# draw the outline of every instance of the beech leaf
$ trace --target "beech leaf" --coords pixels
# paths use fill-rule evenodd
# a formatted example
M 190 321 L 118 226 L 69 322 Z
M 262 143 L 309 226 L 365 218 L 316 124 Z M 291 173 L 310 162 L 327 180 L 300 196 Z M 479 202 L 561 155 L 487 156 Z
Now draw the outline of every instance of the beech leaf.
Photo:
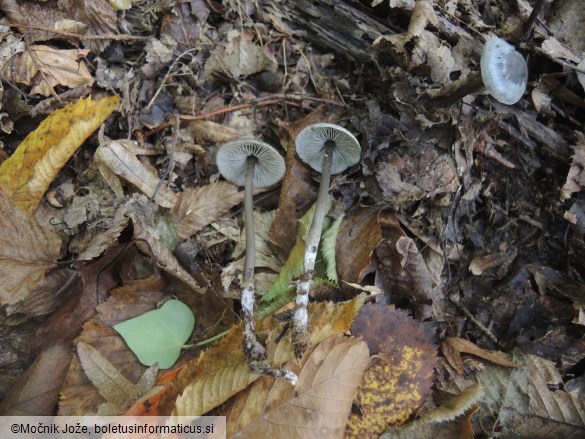
M 277 380 L 271 377 L 262 377 L 255 382 L 249 390 L 239 395 L 229 415 L 228 430 L 229 437 L 279 437 L 296 438 L 319 437 L 343 437 L 345 426 L 351 407 L 354 394 L 369 360 L 369 353 L 366 343 L 357 338 L 348 338 L 340 335 L 321 342 L 305 355 L 300 365 L 293 360 L 285 366 L 298 374 L 299 380 L 295 388 L 283 379 Z
M 184 345 L 194 329 L 195 319 L 189 307 L 178 300 L 168 300 L 161 308 L 147 312 L 139 316 L 112 326 L 123 338 L 129 347 L 136 355 L 141 363 L 148 366 L 158 363 L 161 369 L 170 368 L 177 360 Z
M 90 98 L 80 100 L 52 113 L 41 123 L 37 129 L 29 134 L 18 147 L 11 157 L 0 165 L 0 188 L 11 200 L 15 204 L 22 209 L 30 212 L 34 211 L 48 187 L 56 175 L 77 149 L 104 121 L 117 107 L 120 101 L 119 96 L 112 96 L 95 101 Z
M 516 351 L 514 357 L 525 364 L 525 369 L 504 368 L 487 363 L 485 371 L 476 376 L 485 390 L 485 397 L 481 402 L 479 416 L 484 426 L 496 420 L 499 431 L 498 437 L 513 438 L 585 437 L 585 406 L 582 400 L 574 398 L 572 394 L 558 388 L 564 383 L 553 362 L 533 355 L 524 355 Z
M 120 196 L 122 191 L 121 185 L 116 176 L 120 177 L 128 181 L 134 185 L 149 197 L 153 197 L 155 202 L 163 207 L 170 208 L 176 204 L 177 200 L 177 195 L 165 184 L 160 179 L 155 168 L 139 160 L 138 155 L 145 152 L 133 142 L 128 140 L 112 140 L 114 141 L 105 142 L 99 146 L 95 153 L 94 159 L 102 175 L 116 194 Z

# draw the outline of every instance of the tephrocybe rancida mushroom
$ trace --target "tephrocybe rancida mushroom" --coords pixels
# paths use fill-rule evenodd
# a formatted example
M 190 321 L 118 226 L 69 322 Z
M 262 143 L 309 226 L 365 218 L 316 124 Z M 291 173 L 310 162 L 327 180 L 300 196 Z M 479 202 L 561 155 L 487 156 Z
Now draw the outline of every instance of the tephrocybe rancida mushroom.
M 361 149 L 359 142 L 349 131 L 338 125 L 327 123 L 318 123 L 306 127 L 298 135 L 295 142 L 296 150 L 301 160 L 322 174 L 313 218 L 307 238 L 304 257 L 304 271 L 299 280 L 296 291 L 297 292 L 293 322 L 293 341 L 295 345 L 295 355 L 300 358 L 308 343 L 308 317 L 307 308 L 310 290 L 324 219 L 327 213 L 326 208 L 331 175 L 343 172 L 347 168 L 357 163 L 360 159 Z
M 272 369 L 265 364 L 266 350 L 263 344 L 259 340 L 255 330 L 255 320 L 254 316 L 255 294 L 254 272 L 255 258 L 255 231 L 253 213 L 253 188 L 272 186 L 282 179 L 285 169 L 285 163 L 282 157 L 271 145 L 255 139 L 240 139 L 225 144 L 219 149 L 216 160 L 219 171 L 224 178 L 232 183 L 245 188 L 244 207 L 244 215 L 246 243 L 244 270 L 242 278 L 242 286 L 241 301 L 244 320 L 244 350 L 251 368 L 258 372 L 274 376 L 284 376 L 292 382 L 296 381 L 296 375 L 283 369 Z
M 484 87 L 492 97 L 503 104 L 512 105 L 519 101 L 526 90 L 528 77 L 528 68 L 526 62 L 520 53 L 510 44 L 500 38 L 490 38 L 486 42 L 482 51 L 480 63 L 480 72 L 475 74 L 463 85 L 451 94 L 434 102 L 439 106 L 448 106 L 468 95 L 479 91 Z

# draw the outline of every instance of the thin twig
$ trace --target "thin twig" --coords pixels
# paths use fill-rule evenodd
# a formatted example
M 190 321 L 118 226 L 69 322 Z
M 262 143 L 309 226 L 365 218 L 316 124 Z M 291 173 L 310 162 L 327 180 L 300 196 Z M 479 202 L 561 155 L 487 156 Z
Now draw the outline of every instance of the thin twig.
M 180 59 L 181 59 L 186 55 L 195 50 L 198 50 L 198 48 L 191 48 L 181 53 L 172 63 L 156 91 L 147 105 L 144 111 L 149 111 L 161 91 L 174 68 Z
M 528 39 L 534 27 L 535 23 L 542 8 L 544 4 L 545 0 L 538 0 L 533 9 L 529 17 L 523 27 L 523 38 Z
M 39 25 L 28 25 L 23 23 L 3 22 L 2 26 L 14 27 L 18 28 L 21 27 L 27 29 L 44 31 L 71 38 L 76 38 L 80 40 L 106 40 L 129 41 L 135 41 L 146 40 L 147 37 L 136 36 L 124 34 L 115 35 L 113 34 L 91 35 L 83 35 L 66 31 L 62 31 Z
M 459 299 L 453 295 L 449 296 L 450 301 L 456 305 L 470 321 L 474 324 L 488 337 L 497 345 L 499 344 L 497 338 L 490 329 L 485 326 L 475 318 L 471 312 L 462 304 L 461 304 Z

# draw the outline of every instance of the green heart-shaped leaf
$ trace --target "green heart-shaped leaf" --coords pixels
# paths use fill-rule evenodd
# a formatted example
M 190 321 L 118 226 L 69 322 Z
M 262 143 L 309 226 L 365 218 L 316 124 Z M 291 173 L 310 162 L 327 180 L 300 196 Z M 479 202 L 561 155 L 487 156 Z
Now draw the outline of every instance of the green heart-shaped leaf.
M 184 345 L 194 329 L 195 319 L 193 314 L 188 306 L 177 300 L 168 300 L 161 308 L 147 312 L 139 316 L 112 326 L 122 337 L 141 363 L 148 366 L 158 363 L 160 369 L 170 368 L 177 360 Z

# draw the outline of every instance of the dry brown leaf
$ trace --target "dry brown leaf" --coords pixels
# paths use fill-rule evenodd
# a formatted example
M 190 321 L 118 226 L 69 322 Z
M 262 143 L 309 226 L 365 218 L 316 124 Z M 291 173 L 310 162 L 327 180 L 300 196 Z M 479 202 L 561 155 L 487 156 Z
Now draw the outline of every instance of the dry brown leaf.
M 339 278 L 349 283 L 359 283 L 367 273 L 374 250 L 382 238 L 380 225 L 378 221 L 378 215 L 386 215 L 386 213 L 379 213 L 379 209 L 362 209 L 355 214 L 348 215 L 343 221 L 339 230 L 336 246 L 336 261 Z M 341 284 L 342 289 L 346 289 L 344 283 Z M 347 249 L 351 249 L 351 251 L 344 251 Z
M 78 355 L 85 374 L 96 388 L 100 395 L 107 401 L 98 408 L 97 414 L 103 416 L 108 416 L 117 415 L 123 412 L 132 403 L 141 396 L 150 390 L 154 385 L 158 369 L 155 365 L 146 370 L 136 385 L 127 380 L 113 364 L 106 359 L 99 351 L 87 343 L 79 342 L 77 346 Z
M 369 360 L 367 345 L 359 339 L 337 336 L 321 342 L 304 355 L 302 362 L 291 361 L 285 366 L 298 375 L 299 380 L 295 388 L 284 380 L 276 380 L 271 377 L 261 377 L 245 392 L 238 396 L 228 416 L 228 435 L 235 438 L 242 437 L 331 438 L 342 438 L 354 394 Z
M 60 389 L 67 372 L 71 359 L 71 355 L 61 344 L 47 348 L 35 361 L 9 391 L 0 405 L 0 414 L 4 416 L 52 416 L 57 403 Z
M 161 207 L 172 208 L 177 202 L 177 196 L 165 183 L 161 181 L 155 168 L 139 160 L 136 155 L 143 153 L 133 141 L 125 140 L 108 141 L 100 145 L 96 151 L 94 156 L 101 174 L 119 197 L 123 195 L 120 183 L 116 181 L 118 175 L 133 184 L 146 195 L 154 199 Z
M 351 328 L 351 334 L 362 336 L 367 343 L 370 351 L 374 356 L 372 363 L 364 373 L 364 377 L 354 401 L 357 410 L 350 415 L 346 431 L 347 437 L 359 437 L 382 434 L 389 426 L 401 425 L 411 418 L 422 405 L 430 393 L 433 380 L 433 370 L 436 360 L 436 349 L 432 341 L 432 335 L 425 330 L 423 324 L 409 317 L 404 311 L 394 309 L 394 307 L 377 304 L 367 304 L 362 307 Z
M 487 271 L 493 268 L 503 266 L 501 265 L 507 266 L 514 260 L 517 254 L 516 250 L 506 252 L 500 252 L 486 255 L 478 256 L 474 257 L 469 266 L 469 271 L 473 274 L 477 276 L 481 275 Z
M 191 134 L 195 143 L 204 144 L 222 144 L 236 139 L 241 136 L 240 132 L 236 130 L 217 123 L 212 121 L 202 121 L 194 121 L 189 123 L 189 131 Z
M 239 204 L 243 201 L 244 195 L 244 191 L 239 191 L 238 187 L 230 183 L 223 181 L 196 188 L 188 188 L 180 195 L 178 201 L 172 210 L 173 216 L 178 227 L 179 236 L 184 239 L 187 239 L 226 213 L 233 207 Z
M 421 423 L 417 420 L 412 423 L 402 427 L 390 429 L 381 436 L 380 439 L 419 439 L 423 438 L 444 439 L 473 439 L 476 437 L 472 423 L 471 418 L 478 410 L 478 405 L 473 405 L 462 413 L 454 420 L 437 424 L 433 422 Z
M 255 225 L 255 244 L 256 254 L 254 268 L 255 266 L 255 283 L 257 292 L 267 293 L 274 283 L 285 261 L 280 259 L 268 241 L 268 233 L 275 216 L 275 212 L 264 212 L 254 211 L 253 214 Z M 245 228 L 241 228 L 239 238 L 231 256 L 234 260 L 222 269 L 221 280 L 224 291 L 224 297 L 228 297 L 240 300 L 241 296 L 241 276 L 244 270 L 245 256 Z
M 460 354 L 464 352 L 475 355 L 486 360 L 499 365 L 507 367 L 518 368 L 522 366 L 507 359 L 503 353 L 487 351 L 479 347 L 470 341 L 459 337 L 447 337 L 441 344 L 441 350 L 453 368 L 463 375 L 464 371 L 464 364 Z
M 94 35 L 113 34 L 118 31 L 116 12 L 106 0 L 79 1 L 75 0 L 59 0 L 59 2 L 30 0 L 0 0 L 0 8 L 12 23 L 21 23 L 27 26 L 18 29 L 26 36 L 28 42 L 47 40 L 55 38 L 54 32 L 38 30 L 44 28 L 54 28 L 55 24 L 65 19 L 74 20 L 85 24 L 90 27 L 85 35 Z M 108 45 L 105 41 L 93 41 L 88 44 L 93 48 L 97 48 L 101 50 Z
M 577 53 L 576 53 L 568 47 L 564 46 L 554 37 L 550 37 L 541 42 L 541 47 L 543 51 L 552 57 L 557 59 L 561 58 L 562 59 L 569 60 L 575 63 L 579 63 L 581 59 Z
M 259 375 L 252 373 L 249 368 L 242 347 L 242 327 L 239 325 L 232 328 L 229 334 L 209 349 L 205 351 L 195 360 L 173 374 L 173 382 L 160 401 L 157 401 L 159 413 L 163 415 L 172 412 L 176 415 L 196 416 L 207 412 L 225 401 L 259 378 Z M 363 302 L 365 296 L 361 295 L 350 301 L 338 304 L 328 303 L 313 303 L 308 307 L 312 326 L 310 345 L 314 345 L 326 339 L 347 331 L 353 319 Z M 278 343 L 273 342 L 281 335 L 282 329 L 279 322 L 271 316 L 257 322 L 257 330 L 260 335 L 267 334 L 268 362 L 277 366 L 283 365 L 294 356 L 293 348 L 287 336 Z
M 117 107 L 120 101 L 119 97 L 113 96 L 94 101 L 90 98 L 81 100 L 54 112 L 43 121 L 36 130 L 28 135 L 9 159 L 2 163 L 0 167 L 0 189 L 18 206 L 22 209 L 30 212 L 34 211 L 52 180 L 77 149 L 103 122 Z
M 392 293 L 392 301 L 396 301 L 403 297 L 412 302 L 416 318 L 423 320 L 432 316 L 436 318 L 441 315 L 441 301 L 443 297 L 440 286 L 435 282 L 437 267 L 430 267 L 413 239 L 407 236 L 405 232 L 401 229 L 399 221 L 395 215 L 378 216 L 382 227 L 382 241 L 375 250 L 376 257 L 378 262 L 377 279 L 381 284 L 388 287 Z
M 454 193 L 459 187 L 458 175 L 454 161 L 450 155 L 442 153 L 428 146 L 420 154 L 406 155 L 391 152 L 388 162 L 379 165 L 375 174 L 386 199 L 399 203 L 409 200 L 416 200 L 425 197 L 433 197 L 446 193 Z
M 33 289 L 49 269 L 54 268 L 61 253 L 61 240 L 55 233 L 39 226 L 34 218 L 15 207 L 0 193 L 0 286 L 0 306 L 13 305 L 21 301 L 25 301 Z
M 448 421 L 452 421 L 467 411 L 475 404 L 479 402 L 484 397 L 484 391 L 482 386 L 478 383 L 471 386 L 466 390 L 442 403 L 441 405 L 431 410 L 425 412 L 408 426 L 412 428 L 416 428 L 421 425 L 429 423 L 440 423 Z
M 408 29 L 406 33 L 388 36 L 384 35 L 377 38 L 373 44 L 383 50 L 390 51 L 410 70 L 421 66 L 429 70 L 433 82 L 444 83 L 448 82 L 451 71 L 455 69 L 455 62 L 448 46 L 441 41 L 433 32 L 426 30 L 429 25 L 436 26 L 438 22 L 432 3 L 427 1 L 417 1 L 413 9 Z
M 79 59 L 88 55 L 89 50 L 73 49 L 57 49 L 44 45 L 32 45 L 24 52 L 13 57 L 10 62 L 3 65 L 2 71 L 6 78 L 19 84 L 32 85 L 31 94 L 37 93 L 47 96 L 54 94 L 53 87 L 60 85 L 72 88 L 92 85 L 94 81 L 85 63 Z
M 4 312 L 6 316 L 16 315 L 20 318 L 40 317 L 45 316 L 51 313 L 69 296 L 79 292 L 81 284 L 77 271 L 65 268 L 57 268 L 47 273 L 31 291 L 26 300 L 19 301 L 11 305 L 7 305 Z M 0 317 L 0 323 L 4 319 Z

